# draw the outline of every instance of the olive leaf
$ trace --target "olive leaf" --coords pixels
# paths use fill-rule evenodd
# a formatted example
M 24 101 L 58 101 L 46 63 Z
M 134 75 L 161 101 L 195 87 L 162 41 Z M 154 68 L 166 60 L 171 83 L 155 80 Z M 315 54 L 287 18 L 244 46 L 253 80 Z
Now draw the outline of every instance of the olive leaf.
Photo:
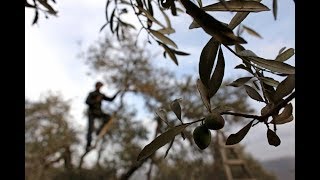
M 256 1 L 225 1 L 225 5 L 224 6 L 222 2 L 220 2 L 203 7 L 203 10 L 208 11 L 223 11 L 240 12 L 255 12 L 268 11 L 270 10 L 268 7 L 261 3 Z
M 262 39 L 262 36 L 254 30 L 248 27 L 243 25 L 244 26 L 242 26 L 244 30 L 246 30 L 249 34 L 257 37 Z
M 277 86 L 276 91 L 274 96 L 274 100 L 277 101 L 281 100 L 284 97 L 288 95 L 294 90 L 295 86 L 295 75 L 290 75 L 285 79 Z
M 277 18 L 277 11 L 278 7 L 277 4 L 277 0 L 273 0 L 273 13 L 275 21 Z
M 224 75 L 225 66 L 225 62 L 223 52 L 221 48 L 220 48 L 218 56 L 217 64 L 214 71 L 212 76 L 209 82 L 209 90 L 208 92 L 209 98 L 213 97 L 219 89 L 222 83 Z
M 267 131 L 267 135 L 268 143 L 271 145 L 276 146 L 280 145 L 281 141 L 280 139 L 275 132 L 269 129 Z
M 200 79 L 198 79 L 197 82 L 197 88 L 200 94 L 202 100 L 205 106 L 209 112 L 211 111 L 210 98 L 209 99 L 208 89 L 205 87 Z
M 249 96 L 250 97 L 255 100 L 263 102 L 264 101 L 260 94 L 253 88 L 247 85 L 244 85 L 246 91 Z
M 169 127 L 170 125 L 166 117 L 166 111 L 163 109 L 158 109 L 157 108 L 156 113 L 162 121 L 164 121 Z
M 239 87 L 243 85 L 251 79 L 253 77 L 243 77 L 241 78 L 240 78 L 234 81 L 227 86 Z
M 249 123 L 236 133 L 235 134 L 231 134 L 227 139 L 226 141 L 226 145 L 233 145 L 239 143 L 246 135 L 250 129 L 254 120 L 250 121 Z
M 293 107 L 291 103 L 287 104 L 284 108 L 284 109 L 281 114 L 275 116 L 271 122 L 269 123 L 278 124 L 284 124 L 289 122 L 293 120 L 293 114 L 292 116 L 293 108 Z
M 275 72 L 287 74 L 295 74 L 295 67 L 294 67 L 290 65 L 279 61 L 269 60 L 260 57 L 246 56 L 248 57 L 243 57 L 246 59 L 263 68 L 265 68 Z
M 242 38 L 234 35 L 233 31 L 221 22 L 217 20 L 213 17 L 208 14 L 203 10 L 196 6 L 195 4 L 188 0 L 181 0 L 181 2 L 186 9 L 186 13 L 190 15 L 202 28 L 205 32 L 212 36 L 217 40 L 222 43 L 228 45 L 232 45 L 242 43 L 246 43 L 246 41 Z
M 179 103 L 178 99 L 176 99 L 170 103 L 170 107 L 173 112 L 174 112 L 177 117 L 181 122 L 182 123 L 183 123 L 181 119 L 181 107 Z
M 170 45 L 176 48 L 178 48 L 177 46 L 172 40 L 161 33 L 157 31 L 150 29 L 150 32 L 156 37 L 164 43 L 168 45 Z
M 186 127 L 190 125 L 191 124 L 184 124 L 176 126 L 172 128 L 171 128 L 162 134 L 155 138 L 152 142 L 145 146 L 139 154 L 137 160 L 139 161 L 149 157 L 151 155 L 157 150 L 172 140 L 175 136 L 183 131 Z
M 162 27 L 165 28 L 165 26 L 159 21 L 152 16 L 149 11 L 146 10 L 138 6 L 136 6 L 137 8 L 145 14 L 148 19 L 149 20 L 156 23 Z
M 272 78 L 268 77 L 260 77 L 258 78 L 266 84 L 271 86 L 276 87 L 279 85 L 279 82 L 277 81 Z
M 166 53 L 167 52 L 168 53 L 170 57 L 174 62 L 177 66 L 178 65 L 178 61 L 173 50 L 163 43 L 162 44 L 159 40 L 158 42 L 159 44 L 164 47 Z
M 287 49 L 287 50 L 280 54 L 281 51 L 279 51 L 279 55 L 275 58 L 275 61 L 279 61 L 283 62 L 287 60 L 292 57 L 295 53 L 293 48 L 291 48 Z
M 220 43 L 212 38 L 211 38 L 202 50 L 200 57 L 199 64 L 199 75 L 202 82 L 208 89 L 209 86 L 210 76 L 213 68 L 216 57 L 219 47 Z

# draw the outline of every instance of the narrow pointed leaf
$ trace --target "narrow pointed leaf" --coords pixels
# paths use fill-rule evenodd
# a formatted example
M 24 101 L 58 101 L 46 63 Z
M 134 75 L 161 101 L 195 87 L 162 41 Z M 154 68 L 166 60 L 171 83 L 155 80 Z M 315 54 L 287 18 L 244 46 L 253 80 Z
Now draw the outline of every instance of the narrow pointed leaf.
M 211 110 L 210 99 L 208 94 L 208 90 L 203 84 L 199 78 L 197 81 L 197 88 L 200 94 L 202 100 L 205 106 L 210 113 Z
M 157 31 L 163 34 L 170 34 L 175 33 L 175 30 L 171 28 L 162 28 L 158 30 Z
M 171 22 L 169 18 L 165 12 L 163 11 L 161 11 L 167 24 L 167 27 L 172 29 Z
M 264 82 L 264 83 L 274 87 L 277 87 L 279 84 L 280 83 L 272 78 L 268 77 L 260 77 L 258 78 Z
M 243 77 L 241 78 L 240 78 L 234 81 L 227 86 L 239 87 L 243 85 L 251 79 L 253 77 Z
M 258 57 L 253 51 L 249 50 L 244 50 L 238 53 L 238 55 L 245 57 L 250 57 L 250 56 L 254 57 Z
M 273 0 L 273 13 L 275 21 L 277 18 L 277 11 L 278 9 L 277 0 Z
M 32 23 L 32 25 L 36 24 L 38 20 L 39 16 L 39 14 L 38 10 L 35 10 L 35 14 L 34 19 Z
M 181 120 L 181 107 L 177 99 L 174 100 L 174 101 L 170 103 L 170 107 L 171 109 L 175 114 L 179 120 L 183 123 Z
M 208 88 L 211 74 L 219 47 L 220 43 L 219 42 L 214 40 L 214 38 L 211 38 L 207 44 L 205 46 L 202 51 L 200 56 L 199 67 L 199 72 L 200 78 L 203 84 Z
M 295 74 L 295 67 L 292 66 L 288 64 L 281 62 L 272 60 L 268 60 L 263 58 L 257 57 L 246 57 L 246 59 L 263 68 L 265 68 L 275 72 L 287 74 Z
M 295 53 L 293 48 L 290 48 L 288 49 L 282 53 L 277 56 L 275 60 L 276 61 L 284 62 L 285 61 L 292 57 Z
M 209 98 L 213 97 L 219 89 L 222 83 L 224 75 L 225 66 L 225 62 L 223 52 L 221 48 L 220 48 L 218 56 L 217 64 L 214 71 L 212 76 L 209 82 Z
M 253 88 L 247 85 L 244 85 L 245 89 L 247 93 L 252 99 L 263 102 L 264 101 L 260 94 Z
M 290 103 L 286 105 L 284 109 L 280 114 L 275 116 L 271 122 L 271 123 L 276 124 L 284 124 L 289 122 L 293 120 L 293 114 L 292 116 L 293 108 L 293 107 L 291 103 Z
M 111 14 L 110 21 L 110 29 L 112 33 L 114 33 L 113 26 L 114 21 L 114 17 L 115 11 L 117 9 L 114 9 Z
M 202 8 L 202 0 L 197 0 L 199 7 Z
M 225 1 L 225 5 L 224 6 L 222 2 L 220 2 L 203 7 L 204 10 L 207 11 L 223 11 L 240 12 L 254 12 L 269 11 L 270 9 L 266 6 L 259 2 L 255 1 Z
M 237 12 L 236 14 L 231 20 L 228 26 L 231 29 L 233 29 L 239 25 L 249 14 L 249 12 Z M 261 2 L 261 0 L 256 0 L 256 2 Z
M 178 48 L 176 44 L 170 39 L 161 33 L 157 31 L 150 29 L 150 32 L 156 37 L 164 43 L 168 45 L 170 45 L 176 48 Z
M 287 48 L 285 47 L 284 47 L 280 49 L 278 55 L 279 55 Z
M 258 91 L 259 89 L 260 91 L 260 89 L 257 83 L 255 82 L 257 81 L 252 81 L 252 82 Z
M 175 139 L 175 136 L 171 141 L 165 153 L 164 158 L 166 158 L 167 154 L 168 156 L 169 151 L 171 148 Z
M 295 75 L 290 75 L 280 83 L 277 87 L 275 94 L 275 101 L 277 101 L 288 95 L 292 92 L 295 87 Z
M 174 53 L 171 48 L 170 48 L 164 44 L 162 43 L 160 43 L 164 48 L 167 53 L 168 53 L 170 57 L 174 62 L 177 66 L 178 65 L 178 61 Z
M 169 127 L 170 125 L 166 117 L 166 113 L 164 109 L 159 109 L 157 110 L 156 111 L 157 116 L 158 115 L 160 119 L 164 121 Z
M 236 43 L 235 48 L 236 53 L 238 53 L 244 50 L 245 50 L 245 48 L 239 44 L 237 44 Z
M 157 150 L 172 140 L 175 136 L 183 131 L 186 127 L 190 125 L 191 124 L 184 124 L 171 128 L 167 131 L 155 138 L 152 142 L 145 146 L 139 154 L 137 160 L 139 161 L 149 157 L 151 155 Z
M 224 44 L 229 45 L 237 44 L 241 43 L 245 43 L 247 42 L 243 39 L 239 37 L 234 35 L 233 31 L 225 25 L 210 15 L 208 14 L 203 10 L 198 7 L 193 3 L 189 0 L 181 0 L 181 2 L 186 9 L 186 13 L 190 15 L 202 28 L 206 33 L 214 37 L 215 39 Z
M 248 27 L 243 25 L 243 29 L 246 30 L 249 34 L 257 37 L 262 39 L 262 36 L 254 30 Z
M 189 27 L 189 29 L 192 29 L 201 27 L 197 22 L 193 20 Z
M 253 121 L 253 120 L 249 122 L 249 123 L 236 133 L 235 134 L 231 134 L 227 139 L 226 141 L 226 145 L 233 145 L 239 143 L 246 135 L 250 129 L 252 125 Z
M 190 54 L 185 52 L 179 51 L 172 49 L 173 52 L 178 55 L 185 56 L 190 55 Z
M 268 143 L 271 145 L 275 146 L 279 146 L 281 144 L 281 140 L 280 139 L 275 132 L 269 129 L 267 131 L 267 135 Z

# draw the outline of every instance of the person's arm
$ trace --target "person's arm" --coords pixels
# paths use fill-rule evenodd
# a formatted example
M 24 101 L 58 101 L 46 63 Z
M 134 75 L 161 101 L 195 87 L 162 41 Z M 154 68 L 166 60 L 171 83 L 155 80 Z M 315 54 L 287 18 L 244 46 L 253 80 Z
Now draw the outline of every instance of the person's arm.
M 103 94 L 103 100 L 109 101 L 113 101 L 121 91 L 120 89 L 113 97 L 108 97 Z

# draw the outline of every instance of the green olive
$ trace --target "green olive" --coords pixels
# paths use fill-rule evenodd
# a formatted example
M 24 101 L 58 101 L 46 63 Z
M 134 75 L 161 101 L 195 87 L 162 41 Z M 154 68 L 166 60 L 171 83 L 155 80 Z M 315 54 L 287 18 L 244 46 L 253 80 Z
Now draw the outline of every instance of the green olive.
M 208 147 L 211 141 L 211 133 L 207 127 L 203 124 L 204 125 L 201 125 L 195 128 L 193 132 L 193 138 L 198 147 L 202 150 Z
M 213 112 L 205 117 L 204 123 L 208 129 L 214 130 L 218 130 L 224 127 L 225 121 L 221 115 L 217 112 L 214 112 L 213 110 Z

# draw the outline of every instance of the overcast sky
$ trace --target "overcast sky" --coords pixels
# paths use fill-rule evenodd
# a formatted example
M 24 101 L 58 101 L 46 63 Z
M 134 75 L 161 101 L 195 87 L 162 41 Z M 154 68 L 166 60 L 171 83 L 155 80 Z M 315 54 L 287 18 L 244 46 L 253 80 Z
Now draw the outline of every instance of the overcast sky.
M 69 0 L 67 1 L 57 1 L 56 9 L 59 11 L 57 18 L 53 17 L 46 19 L 41 15 L 37 25 L 31 26 L 34 15 L 32 10 L 26 9 L 25 14 L 25 97 L 32 100 L 38 100 L 40 96 L 50 90 L 54 92 L 61 92 L 64 98 L 72 100 L 72 114 L 74 118 L 73 124 L 80 130 L 86 130 L 87 119 L 82 115 L 85 108 L 84 99 L 88 92 L 92 90 L 93 85 L 97 79 L 86 75 L 88 71 L 82 60 L 78 59 L 77 55 L 81 50 L 76 42 L 81 41 L 84 49 L 98 39 L 104 33 L 99 33 L 99 29 L 105 22 L 105 0 L 96 1 L 84 0 Z M 258 55 L 270 59 L 274 59 L 279 51 L 282 47 L 295 48 L 295 10 L 293 0 L 280 0 L 278 7 L 278 18 L 275 22 L 271 11 L 259 13 L 251 13 L 243 23 L 251 28 L 255 29 L 264 39 L 259 39 L 246 33 L 242 36 L 249 42 L 245 47 L 253 51 Z M 189 73 L 198 74 L 198 63 L 201 50 L 208 41 L 210 37 L 200 29 L 190 30 L 188 28 L 192 20 L 189 16 L 184 15 L 174 19 L 172 25 L 176 30 L 176 34 L 170 36 L 176 43 L 180 50 L 192 53 L 190 56 L 179 58 L 179 66 L 175 66 L 170 59 L 163 59 L 161 55 L 157 58 L 158 65 L 168 67 L 179 74 Z M 246 150 L 252 153 L 255 158 L 262 160 L 275 159 L 284 156 L 295 156 L 295 134 L 294 127 L 295 121 L 278 127 L 278 132 L 281 139 L 281 145 L 277 147 L 270 146 L 267 141 L 266 134 L 266 128 L 262 124 L 252 128 L 243 142 L 246 146 Z M 236 78 L 241 74 L 240 70 L 235 70 L 234 67 L 241 62 L 235 57 L 225 51 L 226 67 L 226 78 Z M 213 14 L 213 16 L 222 21 L 228 23 L 232 14 L 220 13 Z M 265 0 L 261 2 L 271 8 L 272 0 Z M 157 46 L 153 46 L 154 52 L 158 54 L 162 50 Z M 254 107 L 261 108 L 262 104 L 254 103 Z M 294 57 L 287 62 L 294 65 Z M 114 92 L 107 91 L 106 95 L 112 95 Z M 134 21 L 133 17 L 129 17 L 130 21 Z

